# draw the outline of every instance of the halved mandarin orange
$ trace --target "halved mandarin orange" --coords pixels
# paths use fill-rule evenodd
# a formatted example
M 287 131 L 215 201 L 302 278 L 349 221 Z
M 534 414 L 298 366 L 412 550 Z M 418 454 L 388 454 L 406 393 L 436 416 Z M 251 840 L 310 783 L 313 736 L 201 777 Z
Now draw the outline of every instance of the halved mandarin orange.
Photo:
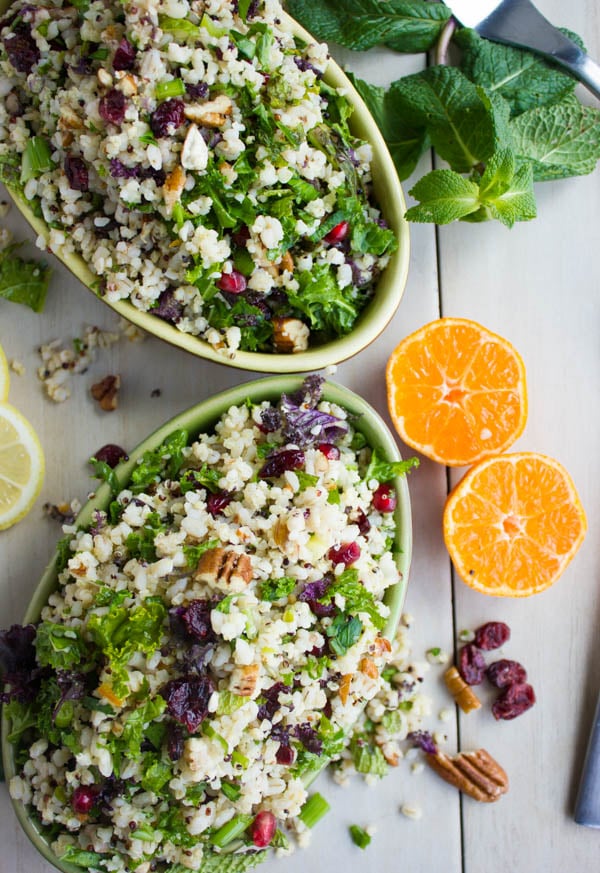
M 388 407 L 394 426 L 405 443 L 433 460 L 451 466 L 464 466 L 507 449 L 522 433 L 527 419 L 527 401 L 525 367 L 519 354 L 509 342 L 474 321 L 457 318 L 441 318 L 426 325 L 403 340 L 391 355 L 386 368 Z
M 524 597 L 543 591 L 557 580 L 580 547 L 587 529 L 586 516 L 572 479 L 559 461 L 530 451 L 497 456 L 481 461 L 468 472 L 452 491 L 447 500 L 443 520 L 444 539 L 456 570 L 467 585 L 485 594 L 501 596 Z

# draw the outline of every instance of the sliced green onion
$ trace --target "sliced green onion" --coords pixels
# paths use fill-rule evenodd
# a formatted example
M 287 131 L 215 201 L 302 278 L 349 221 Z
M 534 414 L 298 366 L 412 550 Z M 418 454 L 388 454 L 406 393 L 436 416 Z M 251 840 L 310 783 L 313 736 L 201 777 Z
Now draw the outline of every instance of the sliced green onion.
M 240 796 L 241 792 L 241 788 L 237 785 L 232 783 L 226 782 L 221 782 L 221 791 L 229 800 L 234 801 L 238 800 Z
M 229 747 L 227 741 L 219 734 L 215 730 L 209 723 L 203 721 L 202 727 L 202 731 L 205 736 L 218 742 L 226 753 L 230 752 L 229 751 Z
M 53 169 L 54 165 L 51 158 L 51 150 L 47 140 L 39 136 L 33 136 L 28 141 L 24 151 L 22 160 L 20 181 L 23 184 L 45 172 Z
M 239 766 L 244 769 L 248 767 L 249 763 L 249 759 L 244 755 L 235 749 L 231 757 L 231 761 L 235 766 Z
M 92 59 L 97 60 L 106 60 L 109 55 L 109 48 L 102 46 L 100 46 L 93 52 L 88 56 Z
M 210 842 L 218 848 L 223 848 L 237 838 L 241 836 L 253 820 L 253 817 L 248 815 L 238 815 L 225 824 L 210 837 Z
M 158 83 L 155 88 L 155 95 L 157 100 L 162 100 L 183 95 L 185 92 L 185 84 L 179 77 L 165 82 Z
M 199 27 L 186 19 L 177 19 L 163 15 L 159 15 L 159 26 L 164 32 L 173 34 L 176 38 L 185 40 L 186 37 L 192 37 L 197 38 L 199 35 Z
M 349 828 L 350 835 L 355 845 L 364 850 L 371 842 L 371 836 L 361 827 L 357 825 L 351 825 Z
M 330 805 L 320 793 L 315 793 L 306 801 L 301 810 L 299 816 L 300 820 L 309 828 L 313 828 L 330 809 Z

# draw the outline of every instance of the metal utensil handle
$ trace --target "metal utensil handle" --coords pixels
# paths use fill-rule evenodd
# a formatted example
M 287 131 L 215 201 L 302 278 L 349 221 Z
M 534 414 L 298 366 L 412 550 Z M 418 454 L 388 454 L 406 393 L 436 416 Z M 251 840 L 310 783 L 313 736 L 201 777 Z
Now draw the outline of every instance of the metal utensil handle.
M 497 8 L 475 28 L 482 36 L 515 46 L 529 48 L 564 67 L 586 86 L 596 97 L 600 98 L 600 66 L 589 57 L 579 46 L 551 24 L 529 0 L 503 0 Z
M 595 828 L 600 828 L 600 694 L 599 696 L 584 764 L 582 779 L 576 804 L 574 819 L 576 823 Z

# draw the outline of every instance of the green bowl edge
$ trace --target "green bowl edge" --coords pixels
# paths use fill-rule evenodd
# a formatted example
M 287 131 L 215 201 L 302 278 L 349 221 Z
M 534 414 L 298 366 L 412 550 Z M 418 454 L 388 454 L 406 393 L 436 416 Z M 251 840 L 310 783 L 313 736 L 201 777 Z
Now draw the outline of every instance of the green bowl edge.
M 238 351 L 232 359 L 220 353 L 205 341 L 179 331 L 171 325 L 123 300 L 112 303 L 98 298 L 127 321 L 170 344 L 205 359 L 239 369 L 268 373 L 301 373 L 339 363 L 353 356 L 369 345 L 383 332 L 398 308 L 406 286 L 410 256 L 410 241 L 409 224 L 405 219 L 406 203 L 397 172 L 384 139 L 362 98 L 338 64 L 331 59 L 324 80 L 329 84 L 344 89 L 355 110 L 351 119 L 351 127 L 354 134 L 370 142 L 373 149 L 373 188 L 383 215 L 396 234 L 399 246 L 379 280 L 374 298 L 359 317 L 356 327 L 347 335 L 324 345 L 300 353 L 284 355 Z M 95 295 L 91 286 L 98 278 L 79 255 L 52 253 Z M 37 234 L 48 240 L 49 230 L 45 222 L 34 215 L 27 202 L 8 188 L 14 203 Z M 286 13 L 282 13 L 282 21 L 297 37 L 310 42 L 315 39 Z M 0 14 L 10 7 L 12 0 L 0 0 Z
M 186 428 L 192 436 L 210 429 L 230 406 L 239 404 L 248 398 L 254 402 L 277 399 L 282 393 L 291 393 L 300 387 L 303 379 L 292 376 L 271 376 L 236 386 L 199 403 L 175 416 L 152 433 L 130 453 L 129 459 L 116 467 L 115 472 L 122 487 L 126 484 L 137 461 L 146 450 L 156 448 L 175 429 Z M 406 476 L 400 476 L 394 480 L 399 500 L 395 513 L 397 527 L 395 544 L 397 552 L 396 561 L 401 577 L 400 582 L 394 585 L 384 600 L 391 610 L 383 634 L 389 637 L 396 631 L 406 593 L 412 550 L 412 532 L 410 498 Z M 363 398 L 341 385 L 326 380 L 323 387 L 323 398 L 337 404 L 358 417 L 353 426 L 364 434 L 370 446 L 377 449 L 388 461 L 400 460 L 401 456 L 396 442 L 384 420 Z M 81 867 L 60 860 L 54 854 L 22 803 L 10 799 L 21 826 L 36 849 L 52 864 L 64 873 L 81 873 Z M 45 570 L 31 599 L 23 620 L 24 624 L 37 621 L 50 593 L 56 586 L 57 553 L 55 554 Z M 108 484 L 103 482 L 76 518 L 75 524 L 85 527 L 92 519 L 94 510 L 106 508 L 111 496 Z M 1 737 L 3 764 L 7 783 L 16 773 L 12 743 L 7 742 L 8 725 L 3 713 Z

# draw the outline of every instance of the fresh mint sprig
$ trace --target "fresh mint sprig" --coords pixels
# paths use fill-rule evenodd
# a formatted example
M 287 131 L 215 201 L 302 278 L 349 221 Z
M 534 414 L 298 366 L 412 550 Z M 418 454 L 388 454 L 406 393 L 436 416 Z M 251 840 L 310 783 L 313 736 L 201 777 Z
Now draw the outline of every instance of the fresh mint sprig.
M 447 51 L 440 52 L 442 63 L 393 82 L 388 91 L 349 75 L 385 137 L 401 180 L 411 176 L 422 154 L 430 148 L 449 166 L 424 175 L 409 192 L 418 202 L 405 213 L 408 221 L 446 224 L 456 220 L 475 222 L 497 219 L 507 226 L 536 217 L 533 183 L 591 173 L 600 157 L 600 110 L 582 105 L 573 93 L 577 82 L 555 65 L 528 51 L 491 42 L 466 27 L 456 29 L 451 40 L 461 55 L 457 66 L 446 65 Z M 380 44 L 403 52 L 426 52 L 445 39 L 441 34 L 450 20 L 450 10 L 442 4 L 419 0 L 287 0 L 288 9 L 315 37 L 358 51 Z M 578 35 L 564 31 L 574 41 L 584 46 Z

